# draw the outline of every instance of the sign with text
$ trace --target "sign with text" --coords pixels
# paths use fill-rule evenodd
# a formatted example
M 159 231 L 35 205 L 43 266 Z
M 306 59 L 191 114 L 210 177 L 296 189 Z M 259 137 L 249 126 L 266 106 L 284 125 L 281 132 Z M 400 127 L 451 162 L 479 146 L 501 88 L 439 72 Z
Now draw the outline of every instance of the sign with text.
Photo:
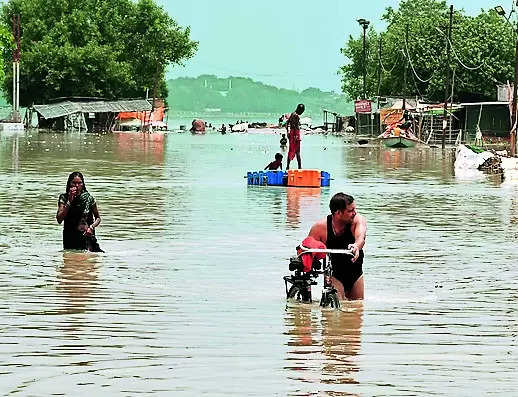
M 355 112 L 358 113 L 371 113 L 371 101 L 369 100 L 357 100 L 354 102 L 355 108 Z

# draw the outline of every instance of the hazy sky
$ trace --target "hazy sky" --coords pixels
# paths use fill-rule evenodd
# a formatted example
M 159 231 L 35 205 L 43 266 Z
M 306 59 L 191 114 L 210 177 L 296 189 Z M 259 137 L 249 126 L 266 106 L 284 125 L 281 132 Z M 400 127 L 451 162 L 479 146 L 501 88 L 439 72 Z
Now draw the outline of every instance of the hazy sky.
M 199 48 L 195 56 L 182 67 L 175 67 L 168 77 L 195 77 L 201 74 L 213 74 L 221 77 L 234 76 L 245 76 L 255 80 L 285 88 L 304 89 L 310 87 L 317 87 L 324 90 L 340 91 L 340 79 L 336 72 L 345 61 L 340 51 L 349 35 L 359 36 L 362 30 L 356 21 L 360 17 L 370 20 L 377 30 L 383 27 L 380 18 L 387 6 L 397 7 L 399 0 L 256 0 L 157 0 L 181 26 L 191 26 L 191 37 L 199 42 Z M 451 0 L 447 4 L 453 4 L 455 8 L 463 8 L 470 14 L 477 14 L 481 8 L 488 9 L 500 4 L 509 10 L 513 0 Z

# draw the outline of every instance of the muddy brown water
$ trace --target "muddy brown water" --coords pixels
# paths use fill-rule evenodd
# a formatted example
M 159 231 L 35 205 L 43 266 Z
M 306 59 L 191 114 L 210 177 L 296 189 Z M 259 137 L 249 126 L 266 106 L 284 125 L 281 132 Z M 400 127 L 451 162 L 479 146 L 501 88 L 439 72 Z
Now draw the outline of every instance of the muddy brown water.
M 518 366 L 518 187 L 484 177 L 467 180 L 453 176 L 452 154 L 438 149 L 389 150 L 367 145 L 347 144 L 339 137 L 305 136 L 302 142 L 303 165 L 329 171 L 332 177 L 331 188 L 309 189 L 246 186 L 245 171 L 262 169 L 279 149 L 279 136 L 268 133 L 190 135 L 121 133 L 100 135 L 26 132 L 19 134 L 0 132 L 0 300 L 0 390 L 3 395 L 256 395 L 364 395 L 515 395 L 518 389 L 516 373 Z M 345 303 L 340 312 L 309 305 L 286 303 L 282 276 L 288 273 L 288 260 L 315 220 L 326 215 L 329 198 L 339 190 L 354 195 L 358 210 L 369 219 L 365 266 L 366 301 Z M 61 251 L 61 227 L 55 221 L 58 195 L 63 192 L 68 172 L 82 170 L 87 187 L 97 200 L 103 222 L 96 231 L 106 254 Z

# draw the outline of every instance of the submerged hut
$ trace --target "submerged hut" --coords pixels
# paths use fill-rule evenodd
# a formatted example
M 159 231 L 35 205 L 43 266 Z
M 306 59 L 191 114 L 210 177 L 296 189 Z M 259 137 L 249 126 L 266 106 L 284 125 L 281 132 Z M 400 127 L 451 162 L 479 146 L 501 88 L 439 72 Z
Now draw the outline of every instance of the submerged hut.
M 75 131 L 92 132 L 111 131 L 112 128 L 119 114 L 123 112 L 147 112 L 151 111 L 152 107 L 151 103 L 145 99 L 134 99 L 128 100 L 108 101 L 96 98 L 70 98 L 57 102 L 48 104 L 34 105 L 28 108 L 25 118 L 26 124 L 34 127 L 65 131 Z M 37 122 L 31 122 L 36 114 Z

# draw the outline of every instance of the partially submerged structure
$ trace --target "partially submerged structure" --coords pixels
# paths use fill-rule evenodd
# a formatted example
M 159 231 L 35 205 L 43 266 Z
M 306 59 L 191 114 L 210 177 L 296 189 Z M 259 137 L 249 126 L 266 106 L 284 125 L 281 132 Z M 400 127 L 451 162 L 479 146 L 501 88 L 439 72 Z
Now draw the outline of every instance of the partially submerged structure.
M 151 132 L 155 130 L 167 130 L 167 124 L 164 120 L 165 113 L 167 109 L 163 99 L 155 98 L 153 109 L 151 110 L 124 112 L 120 112 L 116 118 L 113 130 L 121 131 L 134 130 Z
M 129 112 L 151 112 L 152 108 L 150 101 L 143 99 L 120 100 L 116 101 L 108 101 L 97 98 L 63 98 L 61 101 L 48 104 L 38 105 L 33 105 L 27 109 L 25 120 L 26 125 L 35 127 L 66 131 L 100 132 L 105 131 L 111 131 L 120 113 Z M 37 122 L 33 122 L 35 114 L 37 117 Z
M 413 121 L 413 131 L 418 138 L 428 144 L 439 144 L 444 139 L 445 143 L 451 145 L 462 143 L 496 143 L 508 141 L 510 128 L 510 106 L 508 101 L 496 101 L 461 103 L 447 103 L 445 119 L 445 107 L 443 103 L 428 103 L 420 101 L 415 98 L 380 98 L 380 106 L 378 110 L 365 114 L 356 113 L 358 124 L 356 130 L 358 134 L 374 136 L 383 133 L 388 126 L 401 121 L 405 110 L 409 112 Z M 371 123 L 375 123 L 374 129 Z
M 12 109 L 9 115 L 7 116 L 2 115 L 0 119 L 0 131 L 23 131 L 25 125 L 21 122 L 19 96 L 20 88 L 20 78 L 19 80 L 20 72 L 20 15 L 14 15 L 12 20 L 13 24 L 13 36 L 16 46 L 13 52 L 13 69 L 12 82 L 13 86 L 12 99 Z
M 333 133 L 338 132 L 347 131 L 347 127 L 351 127 L 354 131 L 356 121 L 354 116 L 345 116 L 335 112 L 323 108 L 323 128 L 325 131 L 329 131 Z
M 461 103 L 462 111 L 459 112 L 459 118 L 464 121 L 462 123 L 464 133 L 463 138 L 463 142 L 474 142 L 478 139 L 483 139 L 491 141 L 500 141 L 509 139 L 509 132 L 511 128 L 511 122 L 510 117 L 511 113 L 509 103 L 500 101 L 486 101 L 488 102 L 466 103 Z M 478 131 L 480 138 L 476 137 Z

